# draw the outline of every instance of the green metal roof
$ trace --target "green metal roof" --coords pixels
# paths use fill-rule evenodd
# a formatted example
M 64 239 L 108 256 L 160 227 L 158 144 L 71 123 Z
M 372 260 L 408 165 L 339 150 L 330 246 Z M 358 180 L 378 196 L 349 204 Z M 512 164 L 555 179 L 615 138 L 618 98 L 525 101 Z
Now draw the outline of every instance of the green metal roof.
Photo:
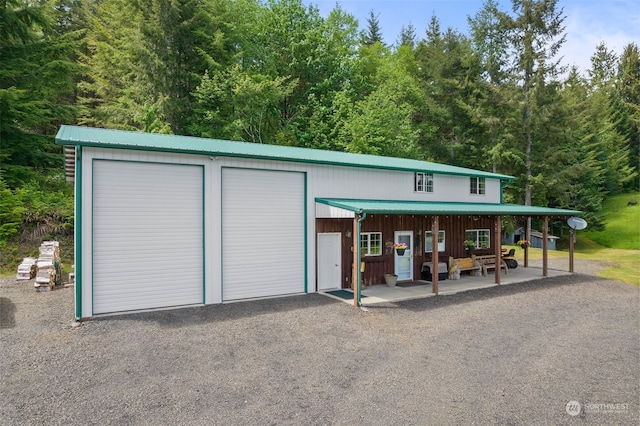
M 108 148 L 197 154 L 204 155 L 260 159 L 330 165 L 431 173 L 438 174 L 482 177 L 512 181 L 515 177 L 471 169 L 417 160 L 314 149 L 203 138 L 105 129 L 62 125 L 56 137 L 56 142 L 61 145 L 69 145 Z
M 315 198 L 316 202 L 361 214 L 412 214 L 435 215 L 457 214 L 462 215 L 501 215 L 524 216 L 571 216 L 580 215 L 582 211 L 532 206 L 518 205 L 514 204 L 486 203 L 442 202 L 379 200 L 346 199 L 324 198 Z

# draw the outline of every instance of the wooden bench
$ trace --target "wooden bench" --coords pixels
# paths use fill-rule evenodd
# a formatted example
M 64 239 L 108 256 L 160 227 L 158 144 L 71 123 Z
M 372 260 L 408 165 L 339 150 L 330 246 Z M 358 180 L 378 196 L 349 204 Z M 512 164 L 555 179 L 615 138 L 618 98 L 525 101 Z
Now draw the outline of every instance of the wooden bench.
M 483 275 L 483 276 L 487 276 L 488 269 L 489 270 L 495 270 L 496 268 L 496 261 L 495 257 L 486 257 L 481 260 Z M 505 274 L 508 274 L 508 269 L 507 265 L 504 260 L 500 259 L 499 262 L 499 267 L 504 270 Z
M 470 274 L 475 276 L 476 272 L 481 270 L 481 267 L 473 254 L 470 258 L 457 258 L 449 257 L 449 267 L 450 269 L 457 266 L 461 272 L 466 271 L 470 271 Z

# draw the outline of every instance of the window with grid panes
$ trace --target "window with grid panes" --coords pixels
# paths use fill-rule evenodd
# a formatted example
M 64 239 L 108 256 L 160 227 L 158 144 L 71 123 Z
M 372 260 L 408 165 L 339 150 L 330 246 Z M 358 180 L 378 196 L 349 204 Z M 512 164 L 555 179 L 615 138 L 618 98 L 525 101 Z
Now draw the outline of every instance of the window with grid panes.
M 382 232 L 362 232 L 360 239 L 361 255 L 368 256 L 374 256 L 382 254 Z
M 433 181 L 433 174 L 429 173 L 415 172 L 415 191 L 418 192 L 433 193 L 434 184 Z

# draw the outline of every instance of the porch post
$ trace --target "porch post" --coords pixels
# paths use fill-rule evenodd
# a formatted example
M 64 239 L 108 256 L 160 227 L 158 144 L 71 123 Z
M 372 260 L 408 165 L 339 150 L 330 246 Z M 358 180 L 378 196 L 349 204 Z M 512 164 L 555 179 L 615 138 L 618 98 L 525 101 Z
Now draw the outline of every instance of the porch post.
M 524 249 L 524 267 L 528 267 L 528 249 Z M 525 227 L 525 240 L 530 241 L 530 227 L 526 226 Z M 531 217 L 527 217 L 527 223 L 530 223 Z
M 431 270 L 432 280 L 432 292 L 436 295 L 438 295 L 438 274 L 439 270 L 438 265 L 438 244 L 439 222 L 439 216 L 432 216 L 432 266 Z
M 548 216 L 544 216 L 543 225 L 543 247 L 542 245 L 543 251 L 543 276 L 546 277 L 548 276 Z
M 570 232 L 569 255 L 569 272 L 573 273 L 574 271 L 574 240 L 575 230 L 569 226 Z
M 495 273 L 495 283 L 499 285 L 501 282 L 501 264 L 502 260 L 501 245 L 501 216 L 495 216 L 494 227 L 495 251 L 495 266 L 496 264 Z

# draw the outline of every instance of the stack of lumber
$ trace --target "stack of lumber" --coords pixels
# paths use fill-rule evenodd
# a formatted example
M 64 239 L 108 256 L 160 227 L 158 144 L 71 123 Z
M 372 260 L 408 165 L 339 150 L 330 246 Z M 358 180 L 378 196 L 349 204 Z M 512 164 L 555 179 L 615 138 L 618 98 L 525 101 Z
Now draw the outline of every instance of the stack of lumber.
M 37 260 L 37 272 L 34 286 L 38 292 L 49 291 L 54 287 L 59 280 L 58 278 L 60 274 L 60 260 L 59 243 L 56 241 L 46 241 L 41 244 L 39 251 L 39 256 Z
M 24 258 L 22 262 L 18 267 L 16 278 L 18 280 L 30 280 L 36 277 L 37 267 L 37 259 L 32 257 Z

